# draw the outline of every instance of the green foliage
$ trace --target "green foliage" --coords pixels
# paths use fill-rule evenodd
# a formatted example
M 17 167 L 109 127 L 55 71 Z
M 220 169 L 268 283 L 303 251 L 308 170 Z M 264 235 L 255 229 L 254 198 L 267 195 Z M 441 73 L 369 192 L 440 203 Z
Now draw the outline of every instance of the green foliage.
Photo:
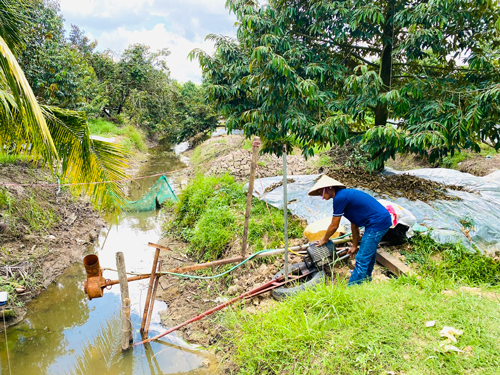
M 500 262 L 496 261 L 492 258 L 466 248 L 460 244 L 438 244 L 427 235 L 416 235 L 410 241 L 411 245 L 411 249 L 402 252 L 408 262 L 418 264 L 420 272 L 427 277 L 443 283 L 458 282 L 468 285 L 490 285 L 495 286 L 500 285 Z
M 173 120 L 176 124 L 170 137 L 177 142 L 182 142 L 202 132 L 214 131 L 217 126 L 218 117 L 215 111 L 214 106 L 208 103 L 206 97 L 206 87 L 196 85 L 190 81 L 182 85 L 177 84 L 172 87 L 175 89 L 174 116 Z
M 265 312 L 248 313 L 243 310 L 229 310 L 225 316 L 224 344 L 234 349 L 230 352 L 230 359 L 238 365 L 240 374 L 366 374 L 370 373 L 441 374 L 495 374 L 500 365 L 496 352 L 500 349 L 498 339 L 500 328 L 496 323 L 500 316 L 497 301 L 485 299 L 463 293 L 452 295 L 430 292 L 415 285 L 403 284 L 394 280 L 387 283 L 366 283 L 360 286 L 348 287 L 341 283 L 334 285 L 320 285 L 315 289 L 306 291 L 284 301 Z M 473 353 L 444 353 L 439 344 L 443 341 L 438 332 L 445 326 L 456 327 L 464 332 L 455 345 L 461 349 L 472 347 Z M 436 327 L 427 328 L 424 323 L 432 320 L 436 321 Z
M 168 234 L 176 236 L 190 243 L 190 251 L 200 259 L 211 260 L 221 257 L 237 238 L 242 236 L 246 203 L 246 193 L 241 185 L 235 182 L 233 177 L 227 175 L 220 177 L 198 175 L 186 188 L 180 196 L 174 220 L 166 224 L 165 229 Z M 275 232 L 264 202 L 253 199 L 249 227 L 248 242 L 253 249 L 259 249 L 280 247 L 283 237 L 282 230 L 284 223 L 283 212 L 271 207 L 272 218 L 279 233 Z M 302 228 L 298 220 L 291 219 L 289 225 L 289 237 L 298 238 L 302 237 Z
M 290 145 L 292 139 L 298 141 L 305 156 L 314 155 L 314 145 L 343 145 L 349 138 L 356 138 L 371 157 L 370 169 L 381 169 L 385 161 L 399 153 L 416 153 L 427 157 L 433 162 L 462 149 L 478 150 L 481 141 L 487 141 L 500 149 L 499 115 L 500 85 L 500 26 L 498 2 L 461 0 L 413 3 L 397 0 L 300 1 L 294 0 L 274 0 L 260 6 L 258 2 L 243 0 L 229 0 L 226 5 L 237 16 L 237 40 L 221 36 L 208 35 L 217 48 L 212 56 L 198 50 L 191 52 L 191 58 L 199 58 L 209 90 L 209 95 L 226 119 L 229 130 L 242 128 L 247 136 L 258 135 L 263 139 L 264 151 L 280 154 L 284 144 Z
M 101 86 L 88 59 L 89 55 L 92 51 L 91 45 L 87 42 L 87 48 L 91 48 L 87 54 L 81 53 L 82 43 L 82 32 L 73 28 L 71 36 L 74 42 L 66 41 L 63 20 L 58 3 L 35 0 L 29 8 L 25 8 L 26 15 L 31 21 L 24 24 L 24 47 L 19 56 L 19 61 L 35 94 L 42 103 L 75 110 L 83 110 L 90 114 L 99 112 L 104 100 Z M 95 41 L 92 45 L 95 47 Z

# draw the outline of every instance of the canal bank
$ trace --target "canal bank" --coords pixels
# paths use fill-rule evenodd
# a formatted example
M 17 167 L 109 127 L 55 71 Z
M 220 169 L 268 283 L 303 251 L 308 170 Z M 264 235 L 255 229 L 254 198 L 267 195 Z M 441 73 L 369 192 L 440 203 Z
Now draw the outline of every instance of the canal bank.
M 187 344 L 179 338 L 172 335 L 162 342 L 135 348 L 123 354 L 119 349 L 121 326 L 120 315 L 121 305 L 118 286 L 106 291 L 102 298 L 89 301 L 83 290 L 85 274 L 81 263 L 76 263 L 54 280 L 42 294 L 28 304 L 28 313 L 23 322 L 7 329 L 7 343 L 4 337 L 0 339 L 0 356 L 2 373 L 47 374 L 92 374 L 104 371 L 108 374 L 170 374 L 174 373 L 211 374 L 216 363 L 210 355 Z M 118 217 L 106 218 L 108 225 L 101 231 L 97 240 L 86 248 L 85 254 L 96 253 L 100 259 L 101 266 L 105 268 L 116 268 L 115 252 L 123 251 L 128 269 L 141 272 L 150 272 L 154 249 L 147 248 L 147 243 L 158 241 L 161 237 L 161 210 L 141 213 L 123 213 Z M 136 176 L 145 176 L 161 172 L 166 172 L 184 167 L 178 155 L 167 145 L 150 150 L 151 158 L 139 166 Z M 132 302 L 132 321 L 134 329 L 134 341 L 140 341 L 139 327 L 147 289 L 147 281 L 130 283 L 130 294 Z M 130 185 L 129 196 L 131 200 L 136 200 L 153 185 L 157 178 L 138 179 Z M 160 333 L 165 329 L 161 327 L 158 312 L 167 308 L 167 304 L 157 301 L 150 330 L 151 335 Z M 115 273 L 106 271 L 105 278 L 117 278 Z

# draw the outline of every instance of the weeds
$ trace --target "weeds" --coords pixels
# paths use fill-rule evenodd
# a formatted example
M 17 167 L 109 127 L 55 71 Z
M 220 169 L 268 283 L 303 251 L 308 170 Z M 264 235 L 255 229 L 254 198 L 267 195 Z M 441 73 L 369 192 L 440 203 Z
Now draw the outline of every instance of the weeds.
M 242 236 L 246 203 L 246 193 L 241 185 L 235 182 L 233 177 L 226 175 L 222 177 L 206 177 L 199 174 L 186 188 L 180 196 L 175 213 L 175 219 L 166 225 L 164 229 L 170 234 L 190 243 L 189 251 L 200 259 L 213 260 L 223 255 L 236 239 Z M 276 234 L 264 202 L 255 199 L 252 203 L 248 239 L 249 244 L 255 249 L 263 249 L 267 247 L 280 247 L 283 239 L 282 231 L 284 219 L 281 211 L 271 207 L 271 216 L 279 232 Z M 302 237 L 302 228 L 298 220 L 292 219 L 289 226 L 289 237 L 294 238 Z
M 5 190 L 0 190 L 0 209 L 4 210 L 3 213 L 4 220 L 14 235 L 20 235 L 24 229 L 31 233 L 46 233 L 56 225 L 60 220 L 59 216 L 47 205 L 45 205 L 42 197 L 36 198 L 34 194 L 29 197 L 20 199 L 16 199 Z

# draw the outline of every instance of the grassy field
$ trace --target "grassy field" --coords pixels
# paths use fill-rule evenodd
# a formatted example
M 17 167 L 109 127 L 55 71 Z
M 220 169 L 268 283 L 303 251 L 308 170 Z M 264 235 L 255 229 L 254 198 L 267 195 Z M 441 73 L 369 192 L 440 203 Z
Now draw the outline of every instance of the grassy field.
M 237 365 L 241 374 L 482 374 L 500 374 L 500 360 L 497 355 L 500 348 L 500 266 L 499 262 L 458 245 L 439 245 L 427 236 L 416 236 L 404 252 L 407 261 L 415 266 L 416 274 L 382 283 L 368 283 L 348 288 L 342 280 L 307 291 L 276 305 L 269 311 L 250 314 L 242 310 L 227 311 L 222 324 L 227 326 L 221 348 L 233 348 L 227 358 Z M 455 342 L 446 341 L 439 333 L 444 327 L 452 327 L 463 332 Z M 433 327 L 425 326 L 428 321 L 436 321 Z
M 430 285 L 423 287 L 412 278 L 403 278 L 386 283 L 370 283 L 348 288 L 342 283 L 327 286 L 322 285 L 277 305 L 272 310 L 251 315 L 242 311 L 226 314 L 226 343 L 234 348 L 230 358 L 239 366 L 240 374 L 459 374 L 498 374 L 500 367 L 498 352 L 500 348 L 500 311 L 498 297 L 490 299 L 459 290 L 448 293 L 441 293 Z M 455 343 L 448 343 L 439 333 L 446 325 L 463 331 Z M 448 351 L 446 345 L 452 345 L 463 352 Z M 427 321 L 435 321 L 435 327 L 426 327 Z
M 89 119 L 89 126 L 91 135 L 107 137 L 117 137 L 122 145 L 124 146 L 125 150 L 129 152 L 146 151 L 147 147 L 145 141 L 145 137 L 138 129 L 131 125 L 117 125 L 100 118 L 98 119 Z

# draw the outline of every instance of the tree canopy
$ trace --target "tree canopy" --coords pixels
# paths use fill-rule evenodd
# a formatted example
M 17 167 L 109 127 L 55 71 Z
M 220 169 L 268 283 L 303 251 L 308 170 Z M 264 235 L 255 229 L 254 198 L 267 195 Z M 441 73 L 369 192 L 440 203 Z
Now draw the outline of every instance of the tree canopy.
M 342 145 L 348 138 L 358 141 L 372 156 L 371 169 L 379 169 L 387 159 L 398 153 L 411 152 L 427 156 L 431 161 L 461 149 L 478 150 L 481 141 L 500 149 L 499 103 L 500 99 L 500 9 L 498 3 L 487 0 L 439 0 L 424 2 L 400 0 L 348 0 L 340 1 L 318 0 L 272 0 L 263 5 L 251 0 L 228 0 L 227 5 L 237 17 L 237 39 L 210 35 L 217 45 L 213 56 L 196 49 L 190 56 L 200 60 L 211 98 L 225 117 L 229 128 L 243 128 L 247 136 L 258 135 L 264 140 L 265 150 L 279 154 L 283 144 L 291 143 L 299 145 L 306 156 L 313 155 L 314 145 Z

